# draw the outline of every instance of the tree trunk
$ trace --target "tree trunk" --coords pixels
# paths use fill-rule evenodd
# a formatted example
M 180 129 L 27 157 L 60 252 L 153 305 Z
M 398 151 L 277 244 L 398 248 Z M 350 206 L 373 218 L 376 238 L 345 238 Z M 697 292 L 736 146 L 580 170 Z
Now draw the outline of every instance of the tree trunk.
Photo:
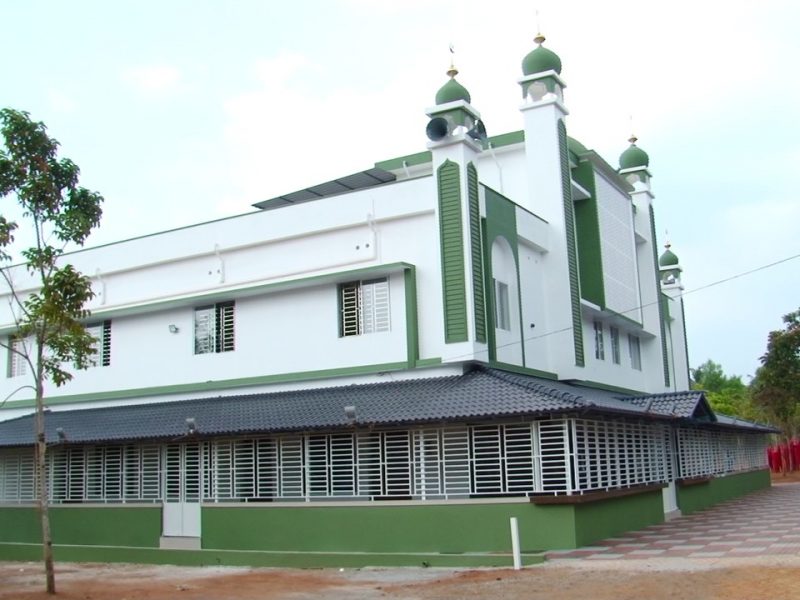
M 46 576 L 46 590 L 48 594 L 56 594 L 51 533 L 49 515 L 49 497 L 46 455 L 46 443 L 43 396 L 43 386 L 40 379 L 36 387 L 36 469 L 37 493 L 41 524 L 44 563 Z

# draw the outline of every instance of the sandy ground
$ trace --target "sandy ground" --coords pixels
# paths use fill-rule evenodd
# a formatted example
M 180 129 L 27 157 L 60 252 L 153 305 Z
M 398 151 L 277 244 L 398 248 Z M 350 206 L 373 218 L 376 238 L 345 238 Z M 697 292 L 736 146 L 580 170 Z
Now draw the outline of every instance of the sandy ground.
M 422 569 L 418 568 L 321 570 L 225 568 L 192 568 L 165 566 L 61 563 L 57 565 L 57 598 L 68 600 L 297 600 L 440 600 L 467 599 L 650 600 L 800 600 L 800 555 L 708 559 L 660 558 L 641 560 L 551 560 L 545 564 L 516 571 L 505 569 Z M 0 600 L 42 600 L 53 597 L 44 593 L 43 571 L 39 563 L 0 562 Z M 800 482 L 800 471 L 786 476 L 774 476 L 773 484 Z
M 759 558 L 693 559 L 674 558 L 639 560 L 558 560 L 517 572 L 507 569 L 419 569 L 303 570 L 220 568 L 193 568 L 133 565 L 60 564 L 57 570 L 58 598 L 66 600 L 288 600 L 305 599 L 326 600 L 434 600 L 507 598 L 581 600 L 699 600 L 714 599 L 737 600 L 800 600 L 800 556 L 780 556 Z M 44 600 L 42 569 L 38 563 L 0 563 L 0 600 Z

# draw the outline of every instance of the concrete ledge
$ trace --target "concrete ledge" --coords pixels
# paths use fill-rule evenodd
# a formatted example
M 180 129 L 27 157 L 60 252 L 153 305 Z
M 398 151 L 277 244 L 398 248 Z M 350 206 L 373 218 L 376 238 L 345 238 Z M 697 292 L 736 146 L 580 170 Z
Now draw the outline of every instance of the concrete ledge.
M 677 480 L 677 484 L 682 487 L 685 487 L 705 484 L 710 482 L 715 478 L 712 476 L 705 476 L 701 477 L 687 478 Z
M 602 490 L 584 493 L 585 494 L 532 496 L 530 502 L 537 505 L 568 505 L 589 503 L 636 495 L 656 491 L 667 487 L 667 484 L 652 484 L 620 489 Z
M 513 567 L 512 553 L 466 553 L 462 554 L 408 553 L 266 552 L 261 551 L 203 550 L 184 550 L 106 546 L 73 546 L 55 544 L 54 549 L 55 560 L 61 562 L 119 562 L 192 566 L 205 566 L 209 565 L 269 567 L 312 568 L 338 567 L 355 568 L 372 566 L 463 567 Z M 36 561 L 41 559 L 41 544 L 20 544 L 0 542 L 0 560 L 21 561 Z M 545 561 L 544 553 L 522 553 L 522 565 L 534 565 Z

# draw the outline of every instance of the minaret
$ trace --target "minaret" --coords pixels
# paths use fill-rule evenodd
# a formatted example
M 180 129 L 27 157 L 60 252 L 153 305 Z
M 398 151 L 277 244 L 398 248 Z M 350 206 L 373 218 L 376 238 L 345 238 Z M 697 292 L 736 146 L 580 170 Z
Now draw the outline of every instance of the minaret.
M 661 364 L 661 369 L 647 369 L 647 390 L 655 392 L 666 389 L 674 389 L 667 328 L 659 281 L 655 220 L 653 203 L 654 197 L 651 184 L 652 175 L 649 170 L 649 156 L 645 151 L 636 145 L 638 139 L 634 134 L 628 140 L 629 146 L 619 157 L 619 173 L 634 188 L 630 193 L 634 209 L 634 222 L 638 240 L 636 250 L 642 311 L 642 323 L 644 330 L 659 335 L 659 343 L 649 343 L 642 349 L 645 364 Z
M 426 129 L 438 197 L 437 214 L 439 223 L 442 270 L 444 331 L 445 343 L 450 344 L 447 354 L 462 360 L 469 355 L 486 361 L 486 313 L 484 291 L 478 186 L 477 159 L 486 136 L 479 114 L 470 103 L 470 93 L 456 79 L 458 71 L 451 62 L 448 81 L 440 88 L 435 97 L 436 105 L 425 112 L 431 119 Z
M 548 288 L 548 330 L 562 332 L 550 337 L 550 369 L 564 378 L 582 378 L 581 369 L 584 365 L 584 358 L 579 279 L 578 273 L 574 209 L 571 192 L 571 177 L 564 119 L 568 113 L 563 101 L 564 82 L 561 78 L 561 59 L 544 45 L 545 37 L 539 33 L 533 40 L 538 45 L 522 61 L 523 77 L 518 81 L 522 91 L 523 103 L 520 109 L 524 119 L 525 160 L 528 189 L 527 197 L 519 200 L 523 206 L 546 221 L 550 229 L 550 243 L 543 265 Z
M 675 389 L 680 391 L 689 389 L 689 368 L 683 296 L 683 286 L 681 282 L 681 268 L 678 257 L 671 250 L 671 245 L 668 241 L 665 245 L 665 250 L 658 260 L 662 293 L 669 297 L 669 314 L 667 320 L 667 335 Z

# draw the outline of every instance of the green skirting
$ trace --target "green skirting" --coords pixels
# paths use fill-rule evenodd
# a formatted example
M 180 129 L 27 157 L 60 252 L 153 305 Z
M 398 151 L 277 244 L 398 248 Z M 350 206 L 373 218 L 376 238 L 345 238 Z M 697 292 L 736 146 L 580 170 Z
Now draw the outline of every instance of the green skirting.
M 760 489 L 768 488 L 771 484 L 769 470 L 761 470 L 718 477 L 692 485 L 678 485 L 677 496 L 679 508 L 684 515 L 707 508 L 720 502 L 735 498 Z
M 203 505 L 201 550 L 160 550 L 161 506 L 81 505 L 51 507 L 52 525 L 56 560 L 68 561 L 140 562 L 197 565 L 213 564 L 232 565 L 320 567 L 404 566 L 428 564 L 434 566 L 511 566 L 510 517 L 517 517 L 522 551 L 526 565 L 539 562 L 545 550 L 575 548 L 610 536 L 663 521 L 661 491 L 580 504 L 537 505 L 522 499 L 514 502 L 373 504 L 367 505 L 317 505 L 306 503 L 295 505 Z M 0 507 L 0 559 L 36 560 L 40 553 L 40 532 L 36 507 Z

